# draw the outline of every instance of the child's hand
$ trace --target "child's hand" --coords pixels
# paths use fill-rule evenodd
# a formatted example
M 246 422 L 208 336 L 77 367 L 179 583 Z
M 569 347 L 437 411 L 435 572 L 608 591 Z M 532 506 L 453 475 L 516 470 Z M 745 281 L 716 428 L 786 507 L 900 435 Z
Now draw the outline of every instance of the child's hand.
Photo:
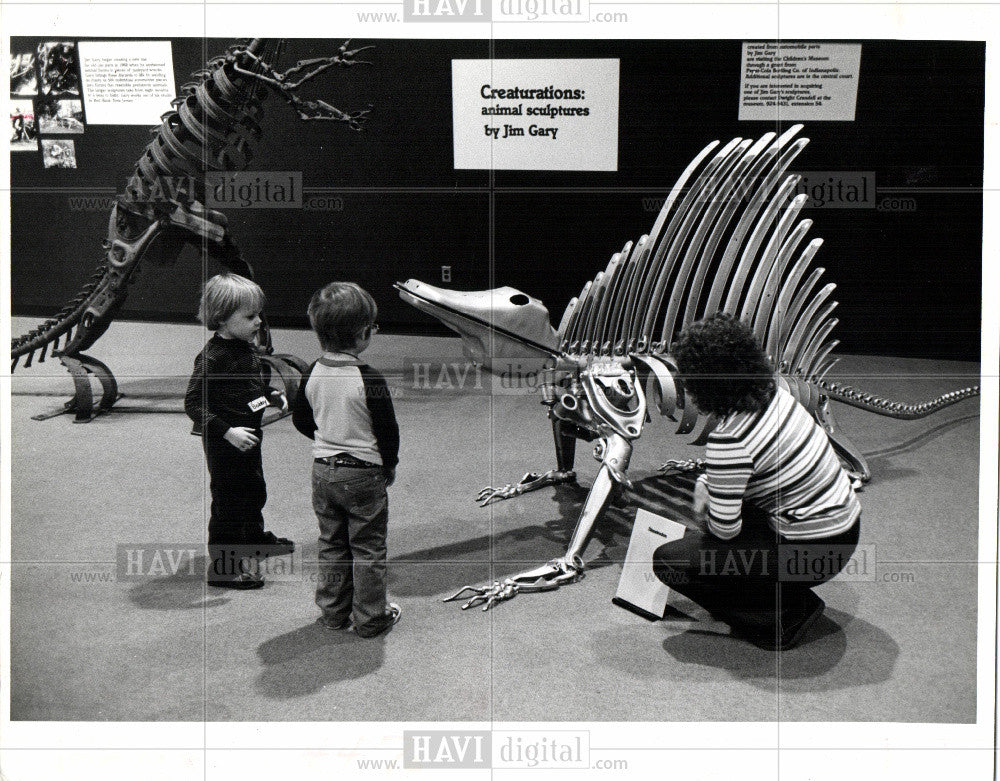
M 231 427 L 224 435 L 224 439 L 236 448 L 242 452 L 246 452 L 259 444 L 260 438 L 253 433 L 253 429 L 246 427 Z
M 387 487 L 391 486 L 395 482 L 396 472 L 395 468 L 384 468 L 383 471 L 385 478 Z

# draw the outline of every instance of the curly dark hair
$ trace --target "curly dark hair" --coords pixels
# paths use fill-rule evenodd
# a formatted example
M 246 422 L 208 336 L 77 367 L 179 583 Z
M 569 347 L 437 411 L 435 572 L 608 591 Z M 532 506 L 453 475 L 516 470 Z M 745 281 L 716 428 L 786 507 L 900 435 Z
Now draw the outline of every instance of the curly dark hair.
M 775 395 L 774 369 L 750 328 L 732 315 L 720 312 L 692 324 L 681 332 L 671 348 L 671 353 L 680 371 L 684 387 L 702 412 L 723 416 L 736 412 L 755 412 L 765 409 Z

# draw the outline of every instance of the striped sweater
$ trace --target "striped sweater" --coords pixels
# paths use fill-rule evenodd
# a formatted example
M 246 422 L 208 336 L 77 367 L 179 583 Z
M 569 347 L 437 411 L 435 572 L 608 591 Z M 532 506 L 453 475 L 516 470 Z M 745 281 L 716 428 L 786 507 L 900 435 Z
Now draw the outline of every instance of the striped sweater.
M 709 495 L 708 527 L 711 533 L 722 539 L 732 539 L 740 533 L 742 525 L 741 511 L 743 502 L 747 501 L 767 513 L 771 527 L 787 539 L 815 539 L 833 536 L 850 528 L 860 516 L 860 506 L 849 481 L 825 433 L 804 409 L 780 384 L 769 406 L 763 412 L 734 414 L 725 418 L 708 439 L 705 476 Z

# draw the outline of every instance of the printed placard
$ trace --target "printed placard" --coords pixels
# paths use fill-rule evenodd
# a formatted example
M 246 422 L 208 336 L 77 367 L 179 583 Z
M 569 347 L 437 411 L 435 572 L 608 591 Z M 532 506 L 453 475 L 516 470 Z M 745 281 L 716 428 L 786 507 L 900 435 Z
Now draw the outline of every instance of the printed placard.
M 176 92 L 175 87 L 171 45 L 169 41 L 93 41 L 79 43 L 79 49 L 87 122 L 91 124 L 154 125 L 159 123 L 159 117 L 168 110 Z
M 454 150 L 455 169 L 617 171 L 618 148 L 619 59 L 522 59 L 518 60 L 452 60 Z
M 771 41 L 743 43 L 740 85 L 739 120 L 774 121 L 778 119 L 790 121 L 854 121 L 862 44 Z

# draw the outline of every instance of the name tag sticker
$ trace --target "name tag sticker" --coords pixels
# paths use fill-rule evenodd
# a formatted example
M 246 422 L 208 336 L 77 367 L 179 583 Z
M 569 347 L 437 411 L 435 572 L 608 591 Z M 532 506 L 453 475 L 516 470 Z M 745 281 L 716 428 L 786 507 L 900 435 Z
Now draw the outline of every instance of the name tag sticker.
M 268 403 L 266 397 L 262 396 L 248 403 L 249 408 L 254 412 L 258 411 L 267 407 Z

